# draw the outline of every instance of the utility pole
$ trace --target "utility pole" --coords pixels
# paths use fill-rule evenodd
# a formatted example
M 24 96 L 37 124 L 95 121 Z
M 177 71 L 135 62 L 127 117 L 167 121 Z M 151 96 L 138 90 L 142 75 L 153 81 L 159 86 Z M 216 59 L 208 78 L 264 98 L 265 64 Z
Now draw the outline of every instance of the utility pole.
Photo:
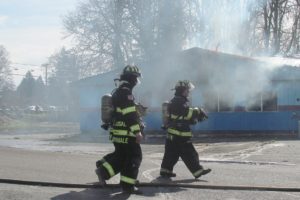
M 42 67 L 45 67 L 45 103 L 47 106 L 49 102 L 48 101 L 48 91 L 49 93 L 48 84 L 48 66 L 50 65 L 46 64 L 43 64 Z
M 44 64 L 41 66 L 45 67 L 45 85 L 47 88 L 48 82 L 48 64 Z
M 47 84 L 48 80 L 47 82 L 48 78 L 47 76 L 48 76 L 47 70 L 48 72 L 48 64 L 46 64 L 45 67 L 45 84 L 47 88 L 48 82 Z

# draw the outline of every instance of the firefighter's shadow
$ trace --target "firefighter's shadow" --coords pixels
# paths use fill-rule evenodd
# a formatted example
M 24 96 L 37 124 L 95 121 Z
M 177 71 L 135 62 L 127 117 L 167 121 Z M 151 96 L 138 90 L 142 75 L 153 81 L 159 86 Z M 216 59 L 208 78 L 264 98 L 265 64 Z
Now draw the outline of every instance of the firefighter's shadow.
M 51 200 L 94 200 L 105 199 L 120 200 L 124 200 L 129 199 L 130 196 L 134 196 L 137 194 L 125 194 L 121 192 L 121 188 L 101 188 L 97 189 L 90 188 L 80 191 L 72 191 L 52 197 Z M 138 194 L 138 196 L 151 197 L 155 196 L 158 194 L 170 193 L 174 193 L 186 190 L 186 189 L 178 187 L 141 187 L 142 194 Z
M 171 182 L 180 184 L 181 183 L 182 184 L 195 183 L 199 182 L 197 183 L 204 182 L 208 182 L 208 181 L 200 179 L 185 179 L 181 180 L 175 180 Z
M 71 191 L 67 193 L 61 194 L 51 198 L 51 200 L 97 200 L 101 199 L 106 200 L 110 199 L 115 200 L 125 200 L 129 198 L 131 196 L 128 194 L 123 194 L 119 188 L 99 188 L 97 189 L 93 188 L 89 188 L 81 191 Z
M 168 185 L 169 184 L 184 184 L 204 182 L 208 182 L 208 181 L 200 179 L 194 179 L 196 178 L 190 179 L 173 180 L 170 178 L 164 178 L 159 176 L 155 179 L 151 181 L 152 183 L 157 184 L 164 184 Z

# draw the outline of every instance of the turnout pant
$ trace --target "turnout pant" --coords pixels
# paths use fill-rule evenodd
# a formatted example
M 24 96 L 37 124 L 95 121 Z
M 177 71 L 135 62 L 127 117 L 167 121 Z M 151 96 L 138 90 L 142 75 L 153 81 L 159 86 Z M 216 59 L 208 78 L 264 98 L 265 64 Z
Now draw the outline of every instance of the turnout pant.
M 190 138 L 179 137 L 173 136 L 175 137 L 169 137 L 166 139 L 165 146 L 165 151 L 162 162 L 161 166 L 161 170 L 172 172 L 175 165 L 178 161 L 180 157 L 194 177 L 196 177 L 199 172 L 204 168 L 200 165 L 199 160 L 198 154 L 193 145 L 190 139 Z
M 126 144 L 114 143 L 115 151 L 103 157 L 103 159 L 96 162 L 96 166 L 98 167 L 102 166 L 105 170 L 107 173 L 106 180 L 110 179 L 110 178 L 119 173 L 120 173 L 121 177 L 120 183 L 122 188 L 124 189 L 133 187 L 136 183 L 139 169 L 142 159 L 142 153 L 140 145 L 134 142 Z

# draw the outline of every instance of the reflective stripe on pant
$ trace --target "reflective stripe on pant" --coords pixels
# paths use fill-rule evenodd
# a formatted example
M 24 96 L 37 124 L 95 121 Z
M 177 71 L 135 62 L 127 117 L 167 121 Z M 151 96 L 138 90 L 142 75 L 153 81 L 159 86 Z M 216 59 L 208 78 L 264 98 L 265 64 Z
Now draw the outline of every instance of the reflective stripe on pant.
M 132 144 L 131 144 L 123 151 L 127 151 L 126 155 L 127 157 L 124 163 L 124 167 L 121 170 L 121 181 L 120 183 L 123 188 L 128 188 L 133 187 L 136 183 L 140 165 L 142 160 L 142 153 L 140 145 L 136 143 Z
M 103 167 L 104 167 L 109 175 L 113 175 L 112 170 L 109 171 L 109 169 L 113 169 L 115 175 L 116 174 L 121 173 L 121 186 L 124 188 L 133 187 L 136 182 L 137 176 L 138 176 L 138 172 L 142 159 L 142 153 L 141 148 L 139 144 L 135 143 L 124 144 L 114 143 L 115 149 L 116 150 L 112 153 L 108 154 L 102 159 L 106 161 L 107 162 L 102 162 Z M 108 167 L 109 163 L 110 167 Z
M 113 167 L 107 162 L 105 162 L 102 164 L 103 166 L 107 171 L 110 177 L 113 177 L 115 174 Z
M 163 159 L 161 166 L 162 169 L 164 169 L 172 171 L 180 156 L 183 161 L 191 173 L 195 176 L 194 173 L 197 173 L 200 169 L 201 171 L 202 167 L 199 162 L 199 158 L 198 154 L 193 145 L 190 141 L 180 141 L 180 137 L 178 140 L 171 140 L 167 139 L 165 145 L 165 151 Z
M 133 179 L 129 177 L 123 176 L 121 176 L 121 182 L 132 185 L 135 185 L 137 181 L 136 179 Z

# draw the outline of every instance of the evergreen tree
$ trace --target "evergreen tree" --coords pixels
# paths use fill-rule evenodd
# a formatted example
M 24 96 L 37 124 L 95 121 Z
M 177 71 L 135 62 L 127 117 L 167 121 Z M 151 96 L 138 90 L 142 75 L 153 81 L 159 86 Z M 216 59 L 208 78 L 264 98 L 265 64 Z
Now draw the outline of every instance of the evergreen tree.
M 33 101 L 34 99 L 35 104 L 42 105 L 45 103 L 45 96 L 46 92 L 45 91 L 46 88 L 41 76 L 39 76 L 35 82 L 33 90 Z
M 35 104 L 33 96 L 34 94 L 35 80 L 32 75 L 30 71 L 28 71 L 23 79 L 17 89 L 17 94 L 20 100 L 20 104 L 23 106 Z

